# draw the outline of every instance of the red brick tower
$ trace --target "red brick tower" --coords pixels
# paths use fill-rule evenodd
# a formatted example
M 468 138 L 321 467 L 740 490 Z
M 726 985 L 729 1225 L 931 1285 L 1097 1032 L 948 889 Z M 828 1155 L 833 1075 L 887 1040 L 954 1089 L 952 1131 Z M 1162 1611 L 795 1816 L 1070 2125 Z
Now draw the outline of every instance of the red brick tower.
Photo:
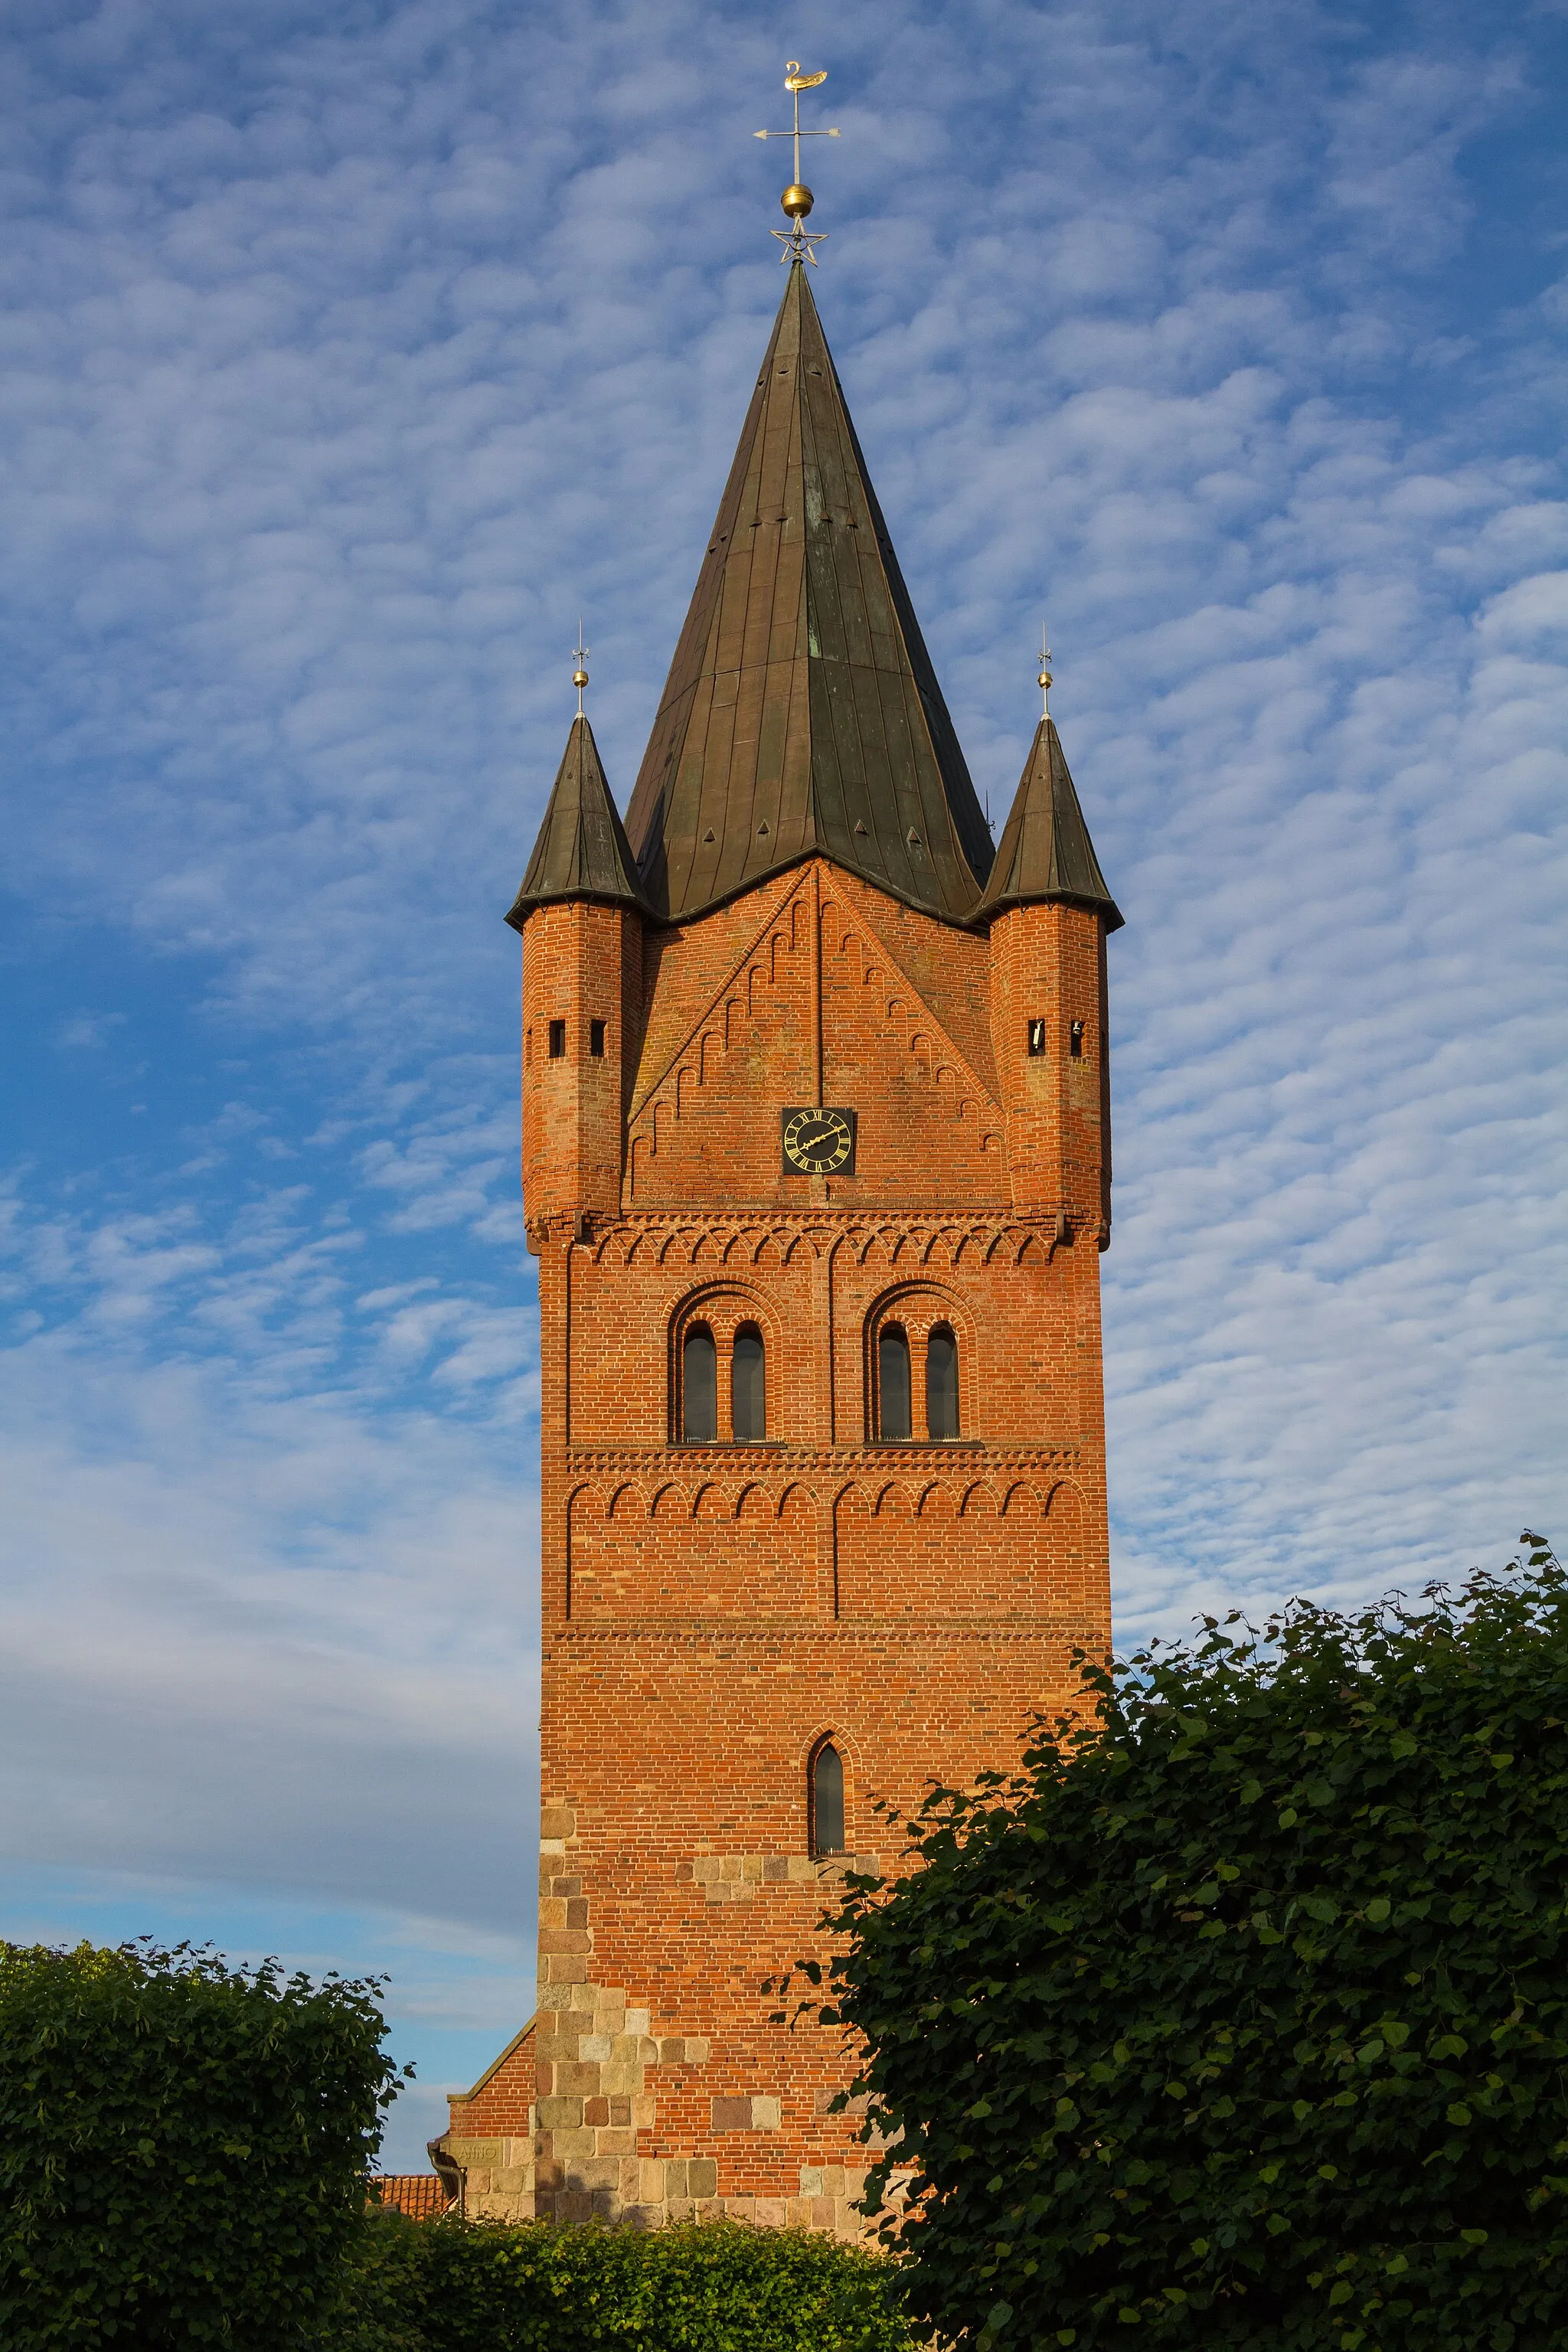
M 1121 920 L 1100 871 L 1053 723 L 1043 719 L 994 856 L 797 261 L 789 279 L 623 832 L 584 718 L 577 719 L 512 921 L 524 936 L 523 1191 L 542 1315 L 543 1711 L 536 2197 L 541 2213 L 665 2218 L 697 2209 L 849 2230 L 867 2156 L 851 2120 L 826 2112 L 847 2071 L 835 2035 L 773 2027 L 764 1981 L 818 1942 L 815 1925 L 844 1864 L 889 1846 L 875 1800 L 912 1810 L 928 1783 L 1011 1763 L 1026 1717 L 1061 1696 L 1069 1649 L 1110 1639 L 1098 1255 L 1110 1232 L 1104 938 Z

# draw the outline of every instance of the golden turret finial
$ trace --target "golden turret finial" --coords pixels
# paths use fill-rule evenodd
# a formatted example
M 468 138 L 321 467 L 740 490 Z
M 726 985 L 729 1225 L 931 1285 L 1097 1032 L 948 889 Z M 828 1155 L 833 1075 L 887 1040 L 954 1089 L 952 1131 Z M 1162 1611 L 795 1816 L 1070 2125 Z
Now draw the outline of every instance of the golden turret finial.
M 1048 691 L 1054 680 L 1050 666 L 1052 657 L 1048 646 L 1047 627 L 1043 621 L 1039 674 L 1037 681 L 1042 692 L 1042 718 L 1048 717 Z
M 803 73 L 798 60 L 788 60 L 784 85 L 794 98 L 794 129 L 787 131 L 760 131 L 753 135 L 760 140 L 781 137 L 794 139 L 794 176 L 781 196 L 781 206 L 792 223 L 789 230 L 770 232 L 786 247 L 781 260 L 787 262 L 809 261 L 816 266 L 815 244 L 825 240 L 826 233 L 807 233 L 802 225 L 815 204 L 812 190 L 803 183 L 799 142 L 804 136 L 840 136 L 838 128 L 803 131 L 800 122 L 800 91 L 819 87 L 827 78 L 826 69 L 812 73 Z
M 590 651 L 583 642 L 584 632 L 583 618 L 580 614 L 577 646 L 572 650 L 575 667 L 573 675 L 573 683 L 577 691 L 577 717 L 584 717 L 584 691 L 589 683 L 589 676 L 585 666 Z

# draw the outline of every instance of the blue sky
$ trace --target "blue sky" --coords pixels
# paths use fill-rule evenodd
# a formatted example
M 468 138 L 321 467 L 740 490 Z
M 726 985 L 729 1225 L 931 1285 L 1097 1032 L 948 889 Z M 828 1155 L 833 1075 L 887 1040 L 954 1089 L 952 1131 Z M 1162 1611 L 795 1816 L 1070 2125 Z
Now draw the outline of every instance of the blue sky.
M 1568 8 L 1521 5 L 804 1 L 786 16 L 679 0 L 547 10 L 458 0 L 12 0 L 0 23 L 4 735 L 3 1487 L 0 1932 L 38 1937 L 194 1932 L 240 1951 L 390 1971 L 394 2042 L 421 2067 L 387 2151 L 412 2165 L 443 2108 L 529 2011 L 535 1666 L 535 1298 L 515 1185 L 517 941 L 501 925 L 562 748 L 578 609 L 586 612 L 597 739 L 625 803 L 779 292 L 776 218 L 784 52 L 824 67 L 838 142 L 815 149 L 822 315 L 976 781 L 1000 815 L 1028 746 L 1040 612 L 1049 610 L 1062 737 L 1127 928 L 1111 945 L 1118 1224 L 1105 1268 L 1116 1600 L 1126 1634 L 1298 1591 L 1349 1597 L 1507 1557 L 1522 1524 L 1563 1531 L 1563 1054 L 1568 519 L 1563 462 L 1568 288 Z

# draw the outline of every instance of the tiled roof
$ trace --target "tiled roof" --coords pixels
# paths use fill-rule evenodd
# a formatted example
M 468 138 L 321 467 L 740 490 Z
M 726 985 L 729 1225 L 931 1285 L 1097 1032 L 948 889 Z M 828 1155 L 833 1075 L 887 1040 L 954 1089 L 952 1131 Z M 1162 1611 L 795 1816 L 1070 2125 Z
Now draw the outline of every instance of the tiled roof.
M 373 2177 L 369 2184 L 372 2194 L 384 2206 L 395 2208 L 412 2220 L 437 2218 L 447 2212 L 448 2202 L 439 2177 L 433 2172 Z

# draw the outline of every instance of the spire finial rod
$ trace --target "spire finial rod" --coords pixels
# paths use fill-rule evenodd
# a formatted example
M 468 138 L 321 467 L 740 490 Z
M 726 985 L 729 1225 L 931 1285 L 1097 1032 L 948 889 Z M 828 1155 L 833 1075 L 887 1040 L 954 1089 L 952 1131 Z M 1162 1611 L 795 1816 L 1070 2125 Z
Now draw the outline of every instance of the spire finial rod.
M 573 682 L 577 691 L 577 716 L 584 717 L 584 692 L 589 682 L 589 676 L 585 666 L 590 651 L 583 642 L 584 635 L 583 617 L 580 614 L 577 646 L 573 649 L 574 666 Z
M 1042 718 L 1048 717 L 1048 693 L 1054 680 L 1050 666 L 1052 657 L 1048 646 L 1047 626 L 1043 621 L 1038 683 L 1042 692 Z
M 793 129 L 777 131 L 763 130 L 753 135 L 759 139 L 791 138 L 794 144 L 794 178 L 781 197 L 781 206 L 793 224 L 788 230 L 770 232 L 786 247 L 781 259 L 786 262 L 808 261 L 816 265 L 815 245 L 824 240 L 826 233 L 807 233 L 802 225 L 815 205 L 812 191 L 803 184 L 800 151 L 801 138 L 814 136 L 840 137 L 837 127 L 803 131 L 800 121 L 800 92 L 819 87 L 827 78 L 826 69 L 812 73 L 803 73 L 798 59 L 786 61 L 785 88 L 792 95 L 794 103 Z

